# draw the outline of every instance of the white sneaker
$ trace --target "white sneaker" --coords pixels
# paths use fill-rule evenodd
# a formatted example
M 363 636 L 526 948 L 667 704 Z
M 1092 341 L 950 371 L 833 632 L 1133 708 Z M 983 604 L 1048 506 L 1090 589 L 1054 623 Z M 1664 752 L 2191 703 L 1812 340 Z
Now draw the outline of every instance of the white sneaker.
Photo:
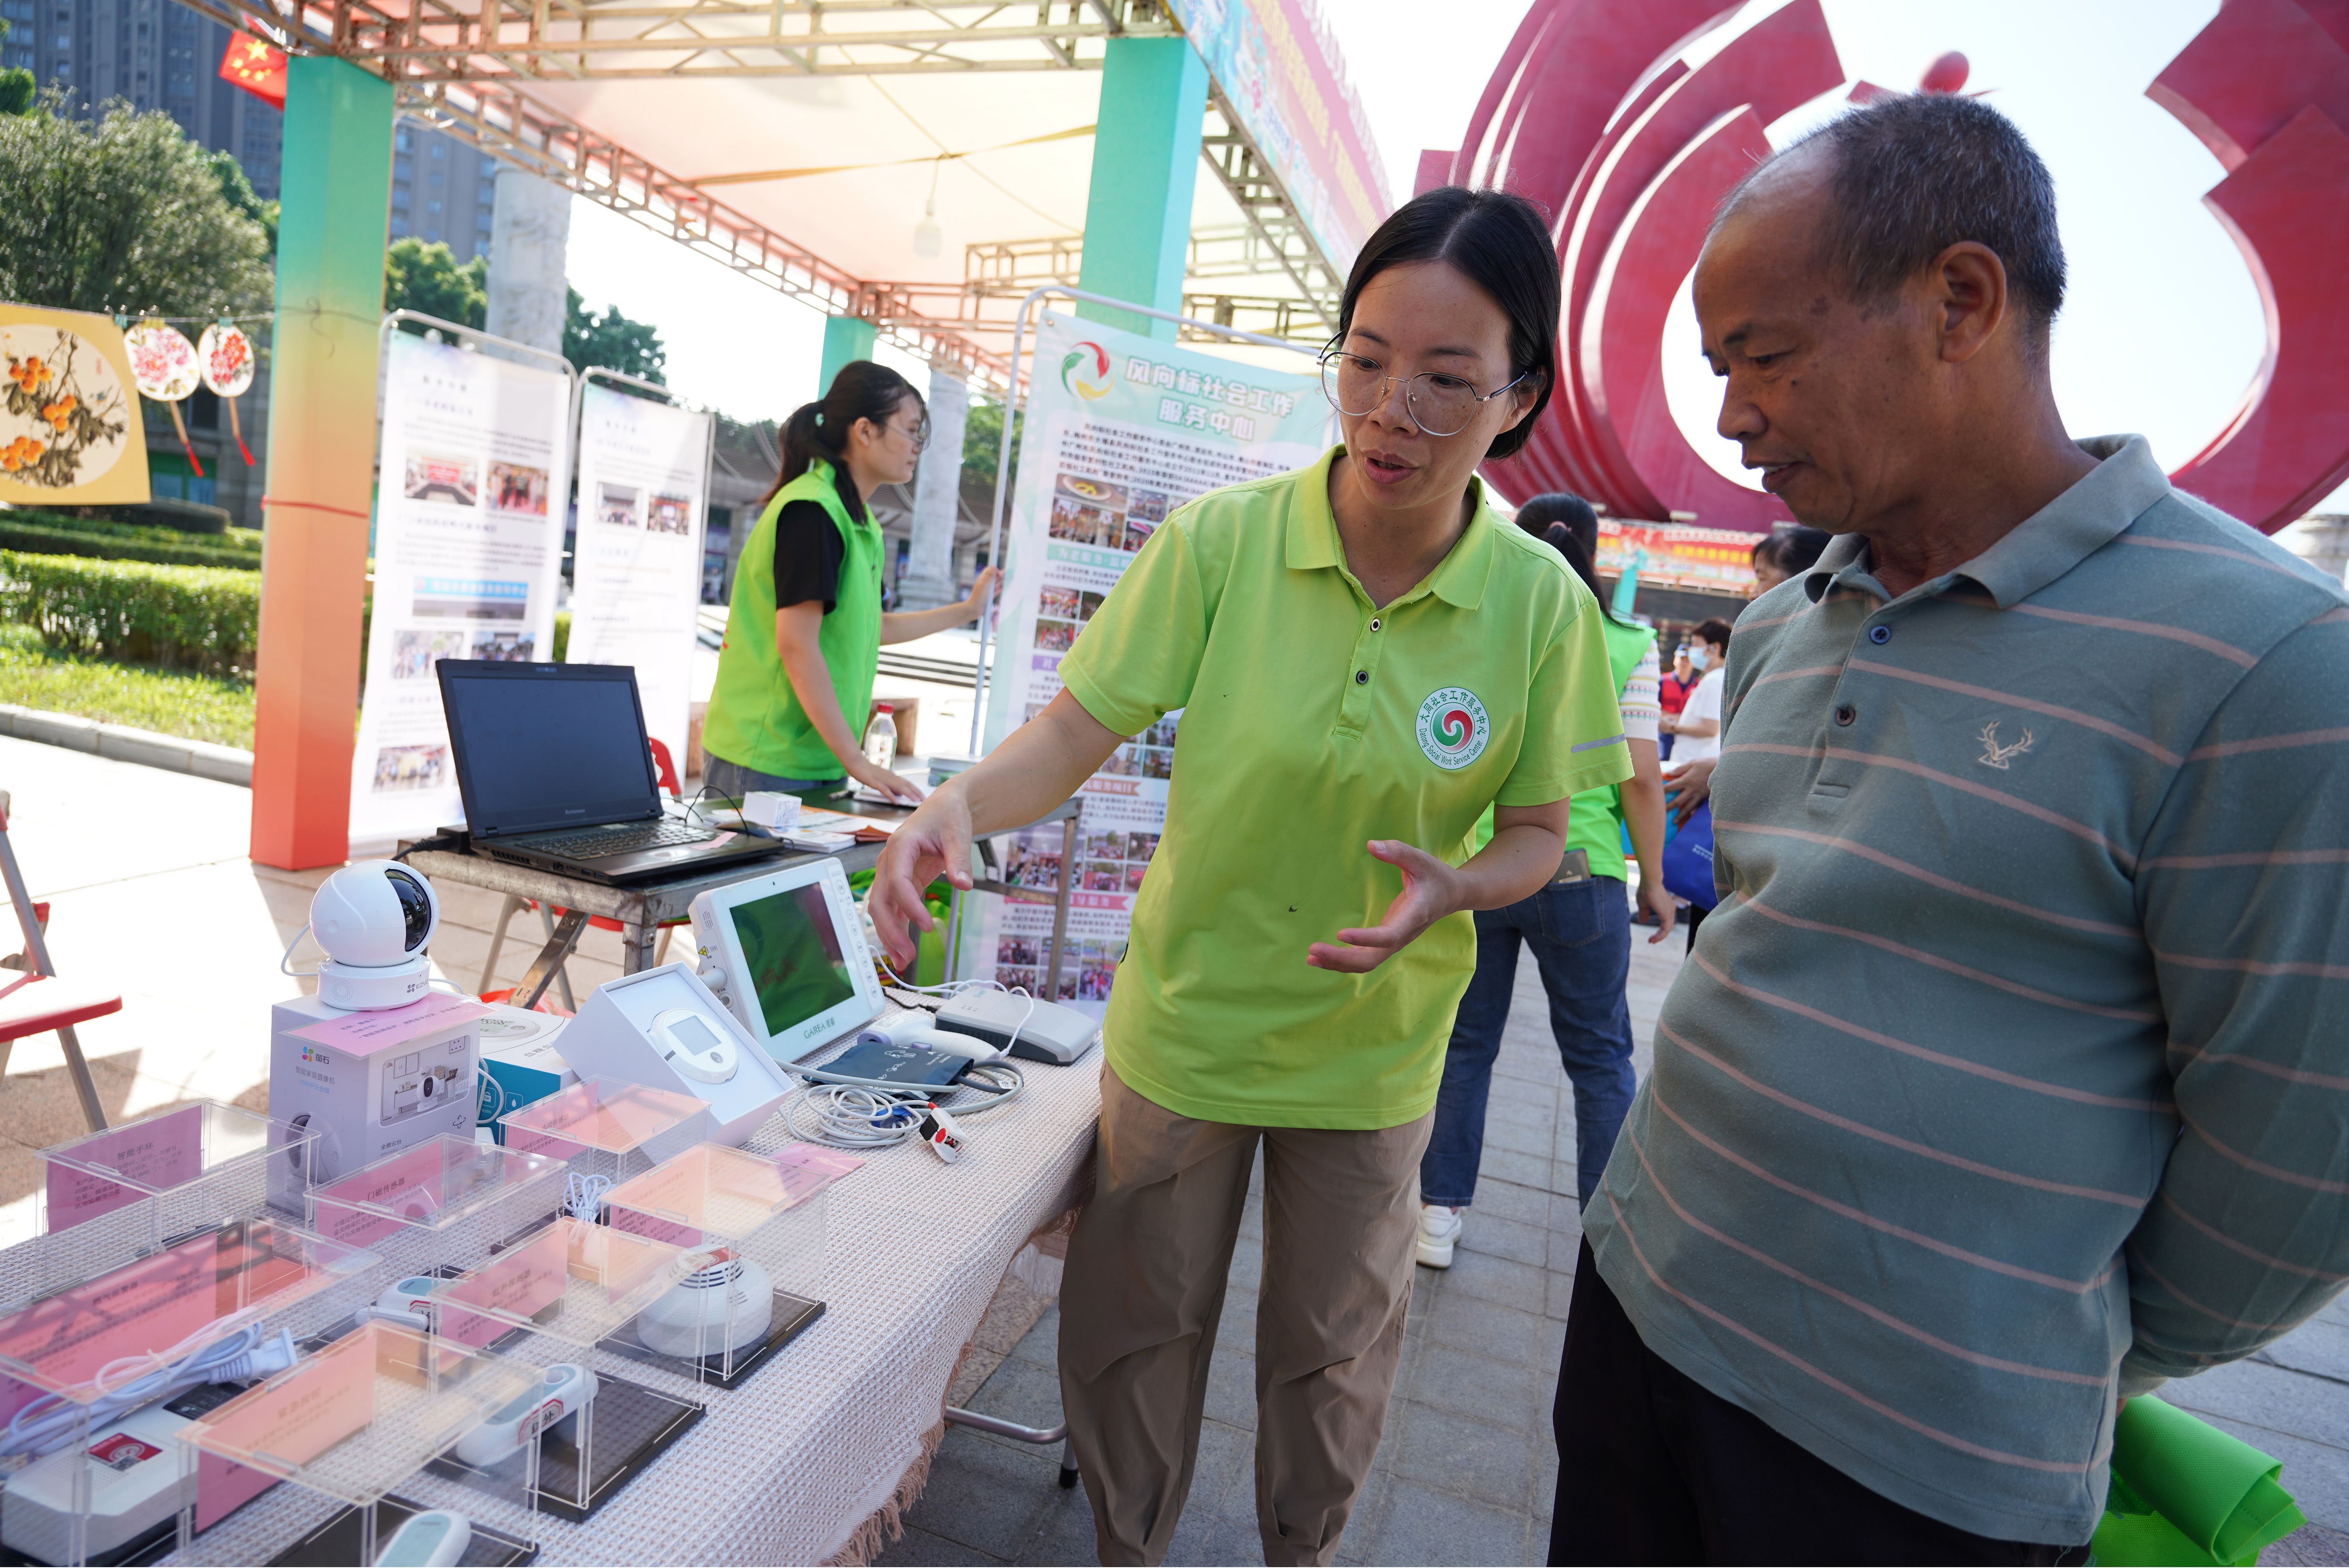
M 1446 1270 L 1452 1263 L 1455 1246 L 1463 1233 L 1464 1210 L 1439 1205 L 1423 1205 L 1420 1210 L 1417 1239 L 1417 1262 L 1423 1266 Z

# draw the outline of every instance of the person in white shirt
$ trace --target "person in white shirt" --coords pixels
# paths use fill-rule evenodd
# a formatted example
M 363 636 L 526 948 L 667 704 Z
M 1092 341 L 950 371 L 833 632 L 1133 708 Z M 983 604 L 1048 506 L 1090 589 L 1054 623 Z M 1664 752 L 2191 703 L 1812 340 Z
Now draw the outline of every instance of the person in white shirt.
M 1717 758 L 1720 750 L 1722 676 L 1731 628 L 1728 622 L 1715 618 L 1701 624 L 1691 633 L 1688 641 L 1690 663 L 1701 677 L 1694 690 L 1690 692 L 1680 713 L 1663 715 L 1659 727 L 1675 735 L 1672 759 L 1677 772 L 1690 763 Z

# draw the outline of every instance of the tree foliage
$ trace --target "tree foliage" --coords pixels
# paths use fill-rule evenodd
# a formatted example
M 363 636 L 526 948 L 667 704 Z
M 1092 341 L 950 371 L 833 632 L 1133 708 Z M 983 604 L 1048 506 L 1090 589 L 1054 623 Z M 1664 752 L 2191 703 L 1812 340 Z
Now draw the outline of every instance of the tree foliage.
M 140 114 L 118 101 L 94 120 L 77 120 L 63 114 L 63 93 L 53 87 L 28 113 L 0 116 L 0 190 L 8 192 L 9 220 L 0 225 L 0 297 L 65 310 L 191 317 L 249 313 L 268 307 L 272 288 L 268 238 L 261 223 L 231 202 L 208 152 L 186 140 L 176 121 L 161 111 Z
M 0 71 L 0 115 L 18 116 L 27 113 L 36 101 L 37 83 L 33 72 L 19 67 Z M 0 18 L 0 40 L 5 40 L 10 30 L 10 23 Z
M 975 397 L 968 403 L 962 452 L 962 473 L 965 486 L 978 485 L 986 493 L 992 493 L 1001 452 L 1004 404 L 989 398 Z M 1007 479 L 1007 492 L 1016 475 L 1024 421 L 1024 410 L 1015 415 L 1010 452 L 1013 474 Z
M 412 236 L 395 241 L 387 251 L 384 306 L 387 312 L 406 308 L 457 324 L 481 329 L 486 317 L 486 263 L 480 255 L 460 265 L 446 243 L 426 243 Z M 419 335 L 428 329 L 420 323 L 406 322 L 401 328 Z
M 205 154 L 223 197 L 233 208 L 258 223 L 264 232 L 269 253 L 274 256 L 280 219 L 280 202 L 261 201 L 235 157 L 223 151 L 214 151 Z
M 666 351 L 655 327 L 626 317 L 616 306 L 607 307 L 601 316 L 587 309 L 578 290 L 567 289 L 567 306 L 563 345 L 564 354 L 579 371 L 599 366 L 665 386 Z

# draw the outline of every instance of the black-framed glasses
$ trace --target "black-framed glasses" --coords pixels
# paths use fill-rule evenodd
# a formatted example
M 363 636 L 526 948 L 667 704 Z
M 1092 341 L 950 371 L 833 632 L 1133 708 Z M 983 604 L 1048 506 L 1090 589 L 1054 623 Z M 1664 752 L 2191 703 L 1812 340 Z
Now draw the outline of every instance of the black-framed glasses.
M 1530 371 L 1487 393 L 1480 393 L 1474 383 L 1463 378 L 1439 372 L 1423 372 L 1407 377 L 1388 377 L 1380 362 L 1332 347 L 1324 349 L 1319 360 L 1324 393 L 1335 410 L 1351 418 L 1373 412 L 1388 397 L 1390 388 L 1401 382 L 1404 389 L 1406 405 L 1413 421 L 1422 432 L 1437 437 L 1455 435 L 1465 430 L 1475 418 L 1479 405 L 1509 391 L 1533 375 Z

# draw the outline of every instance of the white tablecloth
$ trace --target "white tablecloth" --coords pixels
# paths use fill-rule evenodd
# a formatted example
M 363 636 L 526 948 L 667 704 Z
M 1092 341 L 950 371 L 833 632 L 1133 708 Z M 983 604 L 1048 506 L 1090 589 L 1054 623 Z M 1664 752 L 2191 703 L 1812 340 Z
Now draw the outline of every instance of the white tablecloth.
M 398 1480 L 392 1490 L 541 1542 L 543 1563 L 816 1563 L 838 1553 L 866 1519 L 887 1504 L 933 1428 L 960 1351 L 978 1324 L 1006 1268 L 1031 1235 L 1078 1199 L 1098 1120 L 1099 1047 L 1068 1068 L 1023 1063 L 1029 1087 L 1015 1103 L 965 1122 L 966 1155 L 952 1167 L 913 1142 L 878 1155 L 830 1188 L 825 1316 L 733 1389 L 704 1388 L 709 1415 L 583 1525 L 525 1512 L 466 1485 L 427 1474 Z M 192 1561 L 263 1563 L 338 1506 L 283 1483 L 196 1540 Z M 535 1363 L 565 1358 L 564 1347 L 533 1336 L 515 1353 Z M 776 1118 L 745 1147 L 770 1153 L 789 1141 Z

